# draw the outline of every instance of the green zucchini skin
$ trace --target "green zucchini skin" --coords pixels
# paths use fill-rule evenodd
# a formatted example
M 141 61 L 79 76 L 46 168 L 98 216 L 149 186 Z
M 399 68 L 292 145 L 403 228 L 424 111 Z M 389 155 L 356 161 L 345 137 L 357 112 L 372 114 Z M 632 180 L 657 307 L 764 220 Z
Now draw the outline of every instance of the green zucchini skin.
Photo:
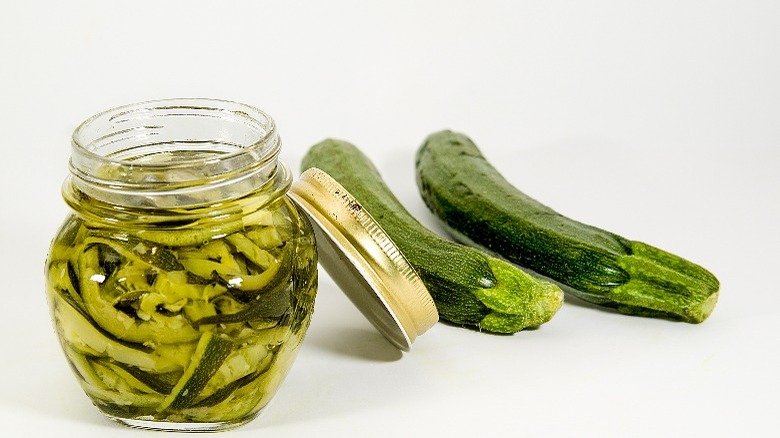
M 303 158 L 301 171 L 314 167 L 321 169 L 339 182 L 379 224 L 419 274 L 435 302 L 440 318 L 456 324 L 494 333 L 514 333 L 524 328 L 537 326 L 550 320 L 561 305 L 564 295 L 559 287 L 551 282 L 537 279 L 508 263 L 476 249 L 443 239 L 420 224 L 402 205 L 386 185 L 369 159 L 355 146 L 345 141 L 328 139 L 312 147 Z
M 569 287 L 568 292 L 586 301 L 613 308 L 627 314 L 663 317 L 697 323 L 706 319 L 714 309 L 719 294 L 719 283 L 715 276 L 700 266 L 662 250 L 565 217 L 521 192 L 506 180 L 485 158 L 472 140 L 462 134 L 450 131 L 442 131 L 429 135 L 417 152 L 416 161 L 417 185 L 425 203 L 453 234 L 457 240 L 487 249 L 516 264 Z

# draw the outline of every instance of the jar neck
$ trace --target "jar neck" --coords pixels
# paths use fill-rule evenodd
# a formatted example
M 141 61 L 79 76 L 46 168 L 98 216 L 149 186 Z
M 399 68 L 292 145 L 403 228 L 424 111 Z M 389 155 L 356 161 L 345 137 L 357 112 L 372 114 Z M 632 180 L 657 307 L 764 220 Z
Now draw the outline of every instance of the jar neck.
M 248 201 L 239 201 L 260 190 L 276 199 L 288 189 L 291 179 L 290 171 L 278 161 L 281 143 L 273 121 L 270 116 L 255 108 L 235 102 L 207 99 L 171 99 L 133 104 L 109 110 L 86 120 L 73 133 L 69 176 L 63 188 L 63 196 L 70 206 L 79 212 L 85 212 L 97 217 L 115 216 L 127 220 L 137 217 L 200 215 L 226 208 L 244 210 Z

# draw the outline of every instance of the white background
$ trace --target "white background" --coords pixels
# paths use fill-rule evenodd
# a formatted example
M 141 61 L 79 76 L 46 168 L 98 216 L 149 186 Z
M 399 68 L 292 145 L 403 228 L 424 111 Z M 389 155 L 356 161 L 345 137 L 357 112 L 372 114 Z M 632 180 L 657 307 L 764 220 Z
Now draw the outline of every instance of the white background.
M 682 255 L 711 269 L 721 280 L 721 299 L 712 317 L 700 325 L 623 316 L 570 300 L 543 328 L 499 337 L 439 323 L 417 341 L 409 354 L 399 354 L 371 327 L 323 273 L 313 322 L 297 362 L 275 399 L 260 417 L 230 436 L 497 436 L 540 437 L 771 436 L 778 415 L 780 322 L 777 274 L 780 269 L 780 3 L 776 1 L 366 1 L 189 2 L 5 1 L 0 6 L 0 119 L 2 213 L 0 217 L 0 334 L 0 421 L 3 436 L 140 436 L 148 433 L 113 425 L 92 407 L 68 369 L 49 320 L 42 275 L 48 243 L 67 211 L 58 191 L 67 171 L 70 132 L 82 119 L 113 106 L 154 98 L 196 96 L 239 100 L 262 108 L 275 117 L 284 142 L 283 158 L 295 170 L 308 147 L 329 136 L 353 141 L 369 155 L 400 199 L 423 223 L 440 231 L 415 190 L 413 160 L 416 149 L 427 134 L 447 127 L 470 135 L 499 170 L 525 192 L 569 216 Z

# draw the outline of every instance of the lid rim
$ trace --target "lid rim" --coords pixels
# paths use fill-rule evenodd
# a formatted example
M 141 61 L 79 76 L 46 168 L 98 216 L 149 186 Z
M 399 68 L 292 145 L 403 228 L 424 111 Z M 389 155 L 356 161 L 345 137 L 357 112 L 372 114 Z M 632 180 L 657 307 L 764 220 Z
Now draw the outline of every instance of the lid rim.
M 306 170 L 292 186 L 289 195 L 308 215 L 321 235 L 318 239 L 318 252 L 324 252 L 319 258 L 324 268 L 345 293 L 369 320 L 389 341 L 402 350 L 407 351 L 416 338 L 434 325 L 439 320 L 435 305 L 420 277 L 392 240 L 375 220 L 349 192 L 325 172 L 315 167 Z M 342 256 L 335 255 L 334 251 L 338 251 Z

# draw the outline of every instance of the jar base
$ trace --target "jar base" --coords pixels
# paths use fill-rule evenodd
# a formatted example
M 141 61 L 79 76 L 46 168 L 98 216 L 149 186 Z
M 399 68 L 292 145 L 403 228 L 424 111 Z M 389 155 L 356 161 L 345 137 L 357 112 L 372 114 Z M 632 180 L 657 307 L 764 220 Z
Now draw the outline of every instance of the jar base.
M 244 425 L 256 418 L 260 411 L 241 419 L 221 422 L 180 422 L 162 421 L 150 419 L 136 418 L 123 418 L 105 414 L 111 420 L 129 427 L 148 430 L 179 432 L 215 432 L 233 429 Z

